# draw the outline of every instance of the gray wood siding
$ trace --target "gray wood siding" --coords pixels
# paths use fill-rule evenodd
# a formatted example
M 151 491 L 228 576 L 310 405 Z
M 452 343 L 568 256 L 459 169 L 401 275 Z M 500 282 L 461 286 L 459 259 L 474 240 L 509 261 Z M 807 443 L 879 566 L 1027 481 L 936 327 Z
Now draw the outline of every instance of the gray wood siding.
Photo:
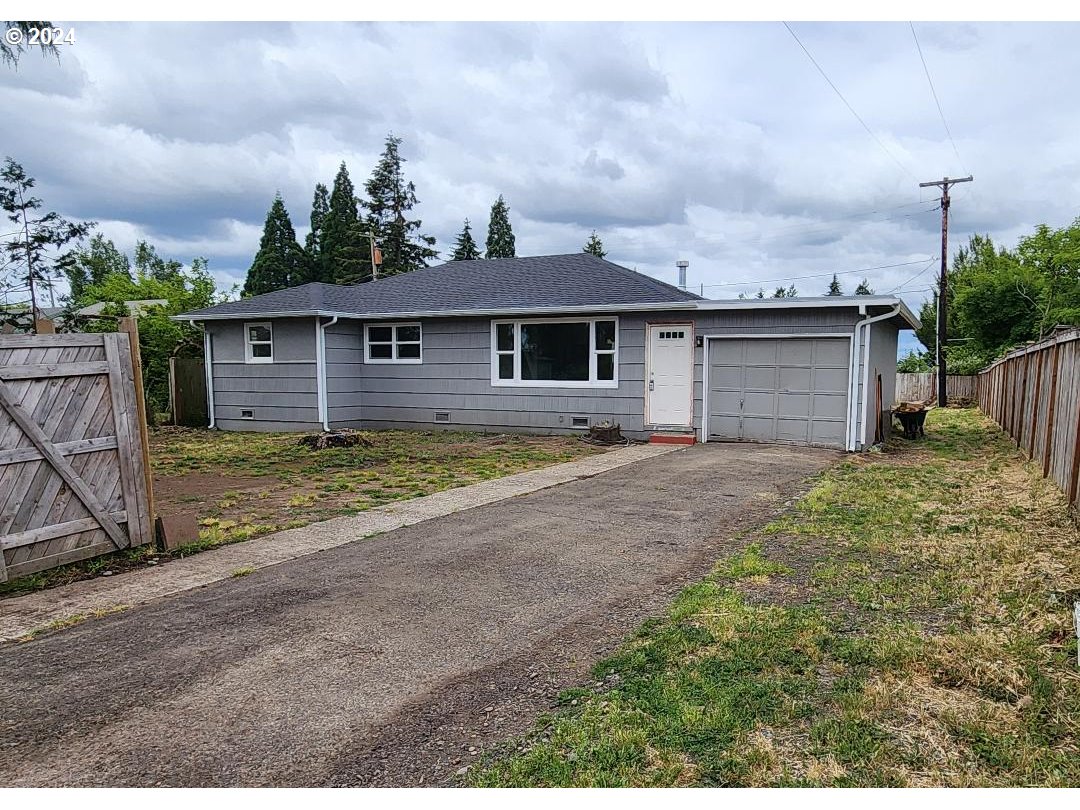
M 625 432 L 641 434 L 643 399 L 643 339 L 626 328 L 625 319 L 620 317 L 620 344 L 631 348 L 620 352 L 619 388 L 503 387 L 490 384 L 490 318 L 423 320 L 423 364 L 366 364 L 361 365 L 360 406 L 364 427 L 442 427 L 481 430 L 518 430 L 534 432 L 571 432 L 571 416 L 586 416 L 592 421 L 611 420 L 621 423 Z M 450 423 L 434 423 L 435 411 L 450 412 Z
M 245 362 L 244 321 L 215 321 L 204 324 L 212 338 L 215 417 L 217 427 L 227 430 L 273 431 L 302 431 L 316 429 L 320 426 L 319 420 L 315 352 L 315 322 L 311 318 L 272 319 L 274 363 L 250 364 Z M 254 419 L 241 419 L 241 410 L 253 410 Z
M 899 332 L 898 328 L 887 321 L 871 324 L 869 372 L 870 376 L 868 423 L 863 427 L 862 441 L 866 447 L 874 442 L 875 426 L 874 412 L 876 399 L 876 378 L 879 373 L 882 379 L 881 415 L 886 431 L 885 436 L 888 437 L 892 422 L 891 411 L 895 401 L 897 352 Z
M 344 320 L 325 328 L 325 342 L 327 401 L 329 423 L 333 427 L 362 427 L 362 410 L 361 394 L 363 353 L 363 326 L 360 321 Z

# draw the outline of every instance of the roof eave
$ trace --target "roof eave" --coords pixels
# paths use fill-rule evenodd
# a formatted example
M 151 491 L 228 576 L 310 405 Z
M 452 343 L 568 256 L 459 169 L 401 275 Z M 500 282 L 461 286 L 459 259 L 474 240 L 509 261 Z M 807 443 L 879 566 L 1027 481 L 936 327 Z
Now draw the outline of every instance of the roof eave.
M 670 310 L 705 311 L 763 308 L 779 309 L 800 308 L 850 308 L 864 306 L 900 307 L 898 314 L 910 329 L 919 329 L 920 321 L 900 298 L 889 296 L 862 296 L 857 299 L 845 298 L 840 300 L 812 299 L 740 299 L 721 301 L 697 300 L 610 305 L 585 305 L 550 307 L 513 307 L 455 310 L 422 310 L 402 312 L 359 313 L 330 310 L 300 310 L 260 311 L 241 313 L 201 314 L 193 313 L 171 316 L 173 321 L 194 322 L 264 318 L 336 317 L 342 319 L 373 320 L 395 320 L 425 318 L 470 317 L 498 317 L 522 315 L 547 315 Z

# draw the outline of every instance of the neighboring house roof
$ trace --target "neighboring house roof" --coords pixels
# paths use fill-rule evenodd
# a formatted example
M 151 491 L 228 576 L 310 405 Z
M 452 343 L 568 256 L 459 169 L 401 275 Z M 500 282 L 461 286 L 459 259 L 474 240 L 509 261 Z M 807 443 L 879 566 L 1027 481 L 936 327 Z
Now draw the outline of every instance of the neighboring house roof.
M 138 317 L 151 308 L 161 306 L 168 306 L 168 299 L 141 299 L 137 300 L 123 301 L 124 305 L 130 313 L 132 317 Z M 77 310 L 76 314 L 82 316 L 96 316 L 101 314 L 106 307 L 111 305 L 112 302 L 98 302 Z
M 438 314 L 515 309 L 565 309 L 698 301 L 701 297 L 664 282 L 585 253 L 563 255 L 459 261 L 350 286 L 317 283 L 281 290 L 184 314 L 181 318 L 192 319 L 326 313 L 360 316 L 427 313 Z
M 900 306 L 897 318 L 910 328 L 918 328 L 919 320 L 896 296 L 830 296 L 801 298 L 708 300 L 667 283 L 585 253 L 576 254 L 453 262 L 357 285 L 306 284 L 174 316 L 174 320 L 206 321 L 223 319 L 316 316 L 376 319 L 451 316 L 493 316 L 550 312 L 554 313 L 765 308 L 790 309 L 809 307 L 866 307 L 881 310 Z

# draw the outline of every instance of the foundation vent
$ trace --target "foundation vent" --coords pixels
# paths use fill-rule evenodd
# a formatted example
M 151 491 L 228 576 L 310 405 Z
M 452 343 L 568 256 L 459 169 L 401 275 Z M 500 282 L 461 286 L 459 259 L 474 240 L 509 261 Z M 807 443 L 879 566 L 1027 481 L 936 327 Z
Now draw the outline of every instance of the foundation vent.
M 242 409 L 240 412 L 240 419 L 254 419 L 254 414 L 253 410 L 249 409 Z
M 585 416 L 571 416 L 571 427 L 574 428 L 587 429 L 589 426 L 589 418 Z
M 451 412 L 434 412 L 434 423 L 451 423 Z

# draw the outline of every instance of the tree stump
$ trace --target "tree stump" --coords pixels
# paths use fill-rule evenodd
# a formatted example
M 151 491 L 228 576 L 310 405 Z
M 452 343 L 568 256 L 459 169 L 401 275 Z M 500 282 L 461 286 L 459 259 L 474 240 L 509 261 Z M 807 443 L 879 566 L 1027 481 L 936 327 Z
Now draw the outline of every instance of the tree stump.
M 313 450 L 320 450 L 330 448 L 338 448 L 358 446 L 368 447 L 372 446 L 372 441 L 356 431 L 344 429 L 302 436 L 297 443 L 302 446 L 306 446 Z

